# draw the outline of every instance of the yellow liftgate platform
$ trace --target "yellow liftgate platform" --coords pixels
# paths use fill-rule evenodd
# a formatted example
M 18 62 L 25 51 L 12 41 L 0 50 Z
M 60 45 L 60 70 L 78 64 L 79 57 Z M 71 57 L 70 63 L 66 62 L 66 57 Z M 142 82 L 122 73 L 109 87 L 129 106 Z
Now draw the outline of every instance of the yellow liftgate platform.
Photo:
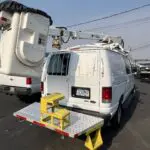
M 59 106 L 59 101 L 63 99 L 64 97 L 62 94 L 58 93 L 54 93 L 52 94 L 41 98 L 41 103 L 36 102 L 14 113 L 13 115 L 19 119 L 30 122 L 33 124 L 50 129 L 64 136 L 75 138 L 79 137 L 81 135 L 85 134 L 86 136 L 85 147 L 90 150 L 95 150 L 100 147 L 103 143 L 101 135 L 101 128 L 104 124 L 104 120 L 101 118 L 88 115 L 80 113 L 74 111 L 70 111 Z M 95 136 L 90 137 L 93 132 L 95 132 Z

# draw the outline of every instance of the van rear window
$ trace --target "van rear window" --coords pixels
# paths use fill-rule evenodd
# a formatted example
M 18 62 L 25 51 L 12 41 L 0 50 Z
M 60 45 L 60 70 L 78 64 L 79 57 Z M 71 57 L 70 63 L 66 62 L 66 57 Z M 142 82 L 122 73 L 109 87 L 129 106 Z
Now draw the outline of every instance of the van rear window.
M 48 64 L 48 69 L 47 73 L 50 75 L 55 75 L 64 76 L 68 75 L 68 71 L 70 58 L 70 53 L 63 53 L 59 54 L 53 54 L 50 59 L 49 66 Z

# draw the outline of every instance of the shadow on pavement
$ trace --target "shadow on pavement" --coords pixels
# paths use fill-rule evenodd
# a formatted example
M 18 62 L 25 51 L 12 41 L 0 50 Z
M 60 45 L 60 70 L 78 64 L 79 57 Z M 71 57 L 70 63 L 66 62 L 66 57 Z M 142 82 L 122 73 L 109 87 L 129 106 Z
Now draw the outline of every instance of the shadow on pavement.
M 27 104 L 31 104 L 35 102 L 40 102 L 41 94 L 42 93 L 37 93 L 39 94 L 35 94 L 31 96 L 18 96 L 18 99 L 24 103 Z
M 140 79 L 140 82 L 147 84 L 150 84 L 150 79 Z
M 140 92 L 140 95 L 146 95 L 148 94 L 144 92 Z
M 122 123 L 120 129 L 117 131 L 116 131 L 110 127 L 104 127 L 102 130 L 102 135 L 104 143 L 102 147 L 101 146 L 100 150 L 108 150 L 109 148 L 112 144 L 113 138 L 116 137 L 119 132 L 123 129 L 126 124 L 131 118 L 134 113 L 135 110 L 138 103 L 140 103 L 140 92 L 138 91 L 136 91 L 135 95 L 132 99 L 132 101 L 128 102 L 126 103 L 128 104 L 125 104 L 124 112 L 125 112 L 123 116 Z

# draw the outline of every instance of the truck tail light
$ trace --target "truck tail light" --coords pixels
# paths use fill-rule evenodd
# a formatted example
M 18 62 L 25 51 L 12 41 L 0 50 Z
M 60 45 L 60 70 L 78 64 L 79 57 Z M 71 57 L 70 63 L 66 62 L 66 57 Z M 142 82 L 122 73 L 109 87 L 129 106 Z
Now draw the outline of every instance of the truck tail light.
M 105 103 L 110 103 L 112 99 L 112 87 L 103 87 L 102 90 L 102 102 Z
M 0 24 L 3 24 L 7 22 L 8 20 L 8 19 L 4 17 L 0 17 Z
M 26 78 L 26 83 L 27 85 L 31 85 L 32 83 L 32 78 L 28 77 L 30 78 Z
M 44 84 L 45 83 L 41 82 L 41 86 L 40 89 L 42 93 L 44 90 Z

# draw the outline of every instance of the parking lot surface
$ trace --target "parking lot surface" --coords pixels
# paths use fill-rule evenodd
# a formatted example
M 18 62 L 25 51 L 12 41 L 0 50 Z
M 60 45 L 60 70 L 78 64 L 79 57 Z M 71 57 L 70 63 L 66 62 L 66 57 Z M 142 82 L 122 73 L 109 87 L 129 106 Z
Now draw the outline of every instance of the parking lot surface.
M 15 96 L 7 96 L 3 94 L 0 94 L 0 102 L 1 100 L 0 109 L 0 150 L 79 150 L 84 149 L 84 142 L 82 139 L 78 139 L 74 140 L 70 138 L 65 138 L 63 141 L 60 136 L 54 132 L 47 129 L 41 128 L 26 122 L 19 121 L 13 116 L 13 112 L 14 112 L 30 104 L 18 100 Z M 150 83 L 145 82 L 141 82 L 137 80 L 136 82 L 137 88 L 136 96 L 131 103 L 127 103 L 125 106 L 123 121 L 120 131 L 115 131 L 108 127 L 104 128 L 102 134 L 103 134 L 104 144 L 101 149 L 104 150 L 149 150 L 150 148 Z

